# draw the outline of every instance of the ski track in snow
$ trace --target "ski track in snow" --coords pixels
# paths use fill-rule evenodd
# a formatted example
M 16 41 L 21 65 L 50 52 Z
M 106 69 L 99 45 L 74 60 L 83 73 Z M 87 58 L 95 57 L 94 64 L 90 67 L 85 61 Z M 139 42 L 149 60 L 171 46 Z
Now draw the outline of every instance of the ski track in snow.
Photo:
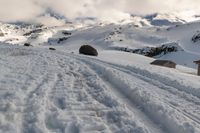
M 165 131 L 170 132 L 198 132 L 199 130 L 200 119 L 199 117 L 200 113 L 199 98 L 195 95 L 187 94 L 184 88 L 181 91 L 172 85 L 164 84 L 161 77 L 160 81 L 152 75 L 149 79 L 149 73 L 140 73 L 141 70 L 135 68 L 127 69 L 122 69 L 122 67 L 118 67 L 107 63 L 103 63 L 102 61 L 88 61 L 88 59 L 83 59 L 81 60 L 86 60 L 87 64 L 92 64 L 94 69 L 100 73 L 103 73 L 103 78 L 107 79 L 111 83 L 123 94 L 131 101 L 142 108 L 150 118 L 162 127 Z M 153 102 L 162 101 L 158 105 L 154 105 L 154 108 L 148 107 L 148 102 L 152 99 L 148 99 L 148 97 L 154 97 L 159 100 Z M 151 89 L 149 93 L 149 90 L 142 92 L 145 94 L 140 97 L 137 93 L 138 89 Z M 131 88 L 133 85 L 129 84 L 133 81 L 137 81 L 138 84 L 138 88 Z M 116 78 L 122 76 L 114 73 L 121 73 L 121 72 L 125 73 L 130 76 L 128 76 L 121 78 Z M 171 117 L 177 118 L 177 120 L 181 120 L 183 123 L 183 125 L 174 119 L 169 118 Z M 126 81 L 122 81 L 127 78 L 127 77 L 133 77 L 132 80 Z M 184 119 L 191 121 L 191 123 L 184 123 Z M 197 129 L 193 129 L 192 125 L 196 125 Z M 145 88 L 141 85 L 148 86 L 148 88 Z M 159 110 L 165 111 L 167 112 L 159 112 Z M 164 113 L 160 116 L 159 118 L 159 113 Z M 173 110 L 174 114 L 172 116 L 171 114 Z M 145 95 L 147 95 L 147 99 L 145 99 Z M 156 93 L 159 95 L 156 98 Z M 162 106 L 162 104 L 165 105 L 166 106 Z M 143 103 L 141 101 L 144 100 Z M 141 92 L 138 93 L 141 94 Z
M 81 133 L 107 133 L 111 132 L 118 133 L 196 133 L 200 132 L 200 100 L 199 93 L 194 93 L 193 88 L 186 89 L 186 86 L 177 87 L 179 83 L 172 83 L 168 78 L 163 82 L 164 77 L 160 77 L 134 67 L 126 67 L 104 62 L 96 59 L 69 54 L 40 50 L 26 50 L 14 49 L 16 50 L 7 49 L 7 54 L 0 52 L 0 69 L 2 70 L 0 78 L 0 132 L 9 133 L 23 132 L 24 133 Z

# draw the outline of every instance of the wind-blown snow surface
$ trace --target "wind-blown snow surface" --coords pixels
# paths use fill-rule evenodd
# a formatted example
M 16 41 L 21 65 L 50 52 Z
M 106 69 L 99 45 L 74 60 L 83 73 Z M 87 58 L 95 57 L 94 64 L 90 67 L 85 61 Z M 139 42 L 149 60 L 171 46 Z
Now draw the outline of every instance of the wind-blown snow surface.
M 200 78 L 193 75 L 184 73 L 178 70 L 159 67 L 148 65 L 153 59 L 129 53 L 110 51 L 101 51 L 99 57 L 90 57 L 74 54 L 57 47 L 57 51 L 49 51 L 46 47 L 36 48 L 27 48 L 5 44 L 0 44 L 0 55 L 0 132 L 7 133 L 39 133 L 44 132 L 55 133 L 89 133 L 102 132 L 107 133 L 111 132 L 120 133 L 200 133 Z

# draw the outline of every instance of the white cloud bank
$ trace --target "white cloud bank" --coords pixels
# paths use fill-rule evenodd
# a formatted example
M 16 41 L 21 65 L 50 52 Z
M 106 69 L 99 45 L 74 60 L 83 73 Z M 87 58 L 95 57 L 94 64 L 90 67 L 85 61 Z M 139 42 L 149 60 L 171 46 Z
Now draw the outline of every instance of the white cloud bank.
M 199 13 L 198 5 L 200 4 L 200 1 L 194 0 L 167 0 L 163 1 L 159 0 L 0 0 L 0 21 L 20 21 L 33 20 L 37 18 L 41 14 L 45 12 L 46 8 L 50 7 L 57 12 L 65 16 L 70 19 L 73 19 L 77 17 L 85 17 L 83 16 L 92 17 L 96 17 L 105 20 L 115 20 L 129 17 L 128 13 L 141 14 L 148 14 L 158 12 L 164 12 L 179 11 L 192 10 Z M 43 18 L 38 18 L 41 19 Z

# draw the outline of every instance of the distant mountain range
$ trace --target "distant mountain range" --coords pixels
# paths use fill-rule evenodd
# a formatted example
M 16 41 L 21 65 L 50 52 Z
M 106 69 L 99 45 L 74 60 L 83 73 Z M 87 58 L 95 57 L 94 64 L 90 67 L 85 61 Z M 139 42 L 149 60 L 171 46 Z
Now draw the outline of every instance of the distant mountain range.
M 149 26 L 166 26 L 177 25 L 186 23 L 198 20 L 200 20 L 200 15 L 192 14 L 191 15 L 180 13 L 153 13 L 155 14 L 144 15 L 140 15 L 130 14 L 130 17 L 128 18 L 119 20 L 113 23 L 120 24 L 124 24 L 131 23 L 138 27 Z M 62 14 L 61 14 L 50 8 L 47 8 L 45 12 L 37 17 L 41 18 L 44 17 L 52 18 L 58 21 L 61 21 L 67 24 L 78 24 L 76 23 L 83 25 L 83 26 L 100 24 L 102 25 L 112 23 L 108 21 L 104 21 L 96 17 L 78 17 L 73 20 L 70 20 Z M 32 22 L 15 21 L 17 22 L 9 22 L 9 24 L 12 24 L 20 26 L 25 26 L 23 27 L 29 26 L 33 24 L 33 22 L 31 21 Z M 39 24 L 35 24 L 34 22 L 35 26 Z M 39 23 L 38 20 L 36 23 Z

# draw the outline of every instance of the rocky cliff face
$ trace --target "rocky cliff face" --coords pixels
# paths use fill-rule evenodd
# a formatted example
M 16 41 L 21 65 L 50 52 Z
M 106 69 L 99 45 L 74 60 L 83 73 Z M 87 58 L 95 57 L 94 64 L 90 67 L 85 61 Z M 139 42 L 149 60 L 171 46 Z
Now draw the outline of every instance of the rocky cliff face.
M 177 44 L 179 43 L 173 42 L 171 43 L 163 44 L 163 45 L 156 47 L 145 47 L 141 49 L 137 49 L 121 48 L 115 48 L 118 50 L 128 52 L 139 54 L 150 57 L 161 56 L 172 52 L 183 51 L 183 49 Z

